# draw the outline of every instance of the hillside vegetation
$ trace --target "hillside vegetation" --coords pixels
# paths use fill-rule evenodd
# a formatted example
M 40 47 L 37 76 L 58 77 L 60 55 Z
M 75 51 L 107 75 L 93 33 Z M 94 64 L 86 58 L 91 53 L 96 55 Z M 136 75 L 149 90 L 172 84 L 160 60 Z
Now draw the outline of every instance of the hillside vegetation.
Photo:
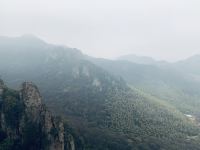
M 130 88 L 122 78 L 118 77 L 96 65 L 79 51 L 75 49 L 52 45 L 46 43 L 38 39 L 31 37 L 20 37 L 22 38 L 6 39 L 0 43 L 0 71 L 2 76 L 10 86 L 15 87 L 22 81 L 26 80 L 35 82 L 38 86 L 45 100 L 46 105 L 56 114 L 64 117 L 70 126 L 79 137 L 87 150 L 100 150 L 104 149 L 115 150 L 148 149 L 184 149 L 199 149 L 199 127 L 191 121 L 172 105 L 165 101 L 145 93 L 137 88 Z M 2 59 L 5 55 L 8 59 Z
M 181 68 L 181 64 L 190 64 L 191 63 L 182 62 L 174 63 L 174 64 L 159 62 L 152 64 L 143 64 L 133 63 L 129 61 L 121 60 L 113 61 L 102 59 L 97 59 L 89 58 L 92 62 L 99 66 L 103 68 L 112 74 L 118 77 L 122 77 L 130 86 L 132 86 L 160 99 L 161 99 L 174 106 L 184 114 L 191 114 L 199 116 L 200 112 L 199 108 L 200 106 L 200 92 L 199 94 L 200 88 L 200 80 L 198 80 L 198 74 L 188 70 L 190 69 L 184 69 L 183 65 Z M 186 67 L 191 69 L 193 67 Z M 197 64 L 192 66 L 199 65 Z M 194 67 L 193 70 L 194 72 Z

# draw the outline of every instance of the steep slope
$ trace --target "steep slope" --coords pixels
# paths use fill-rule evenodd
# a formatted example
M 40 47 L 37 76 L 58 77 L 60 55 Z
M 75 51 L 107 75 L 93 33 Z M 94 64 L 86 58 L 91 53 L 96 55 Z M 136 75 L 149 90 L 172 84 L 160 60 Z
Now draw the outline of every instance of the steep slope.
M 50 112 L 46 108 L 42 103 L 40 94 L 36 86 L 31 83 L 26 82 L 22 84 L 22 89 L 19 91 L 12 90 L 7 88 L 3 83 L 3 81 L 0 81 L 0 100 L 1 98 L 0 105 L 0 149 L 5 150 L 41 150 L 75 150 L 75 143 L 72 135 L 69 134 L 65 128 L 64 124 L 59 118 L 54 118 Z
M 199 82 L 200 82 L 199 78 L 200 74 L 200 72 L 198 68 L 200 68 L 200 55 L 195 55 L 193 56 L 188 58 L 184 60 L 174 63 L 174 67 L 184 73 L 188 73 L 187 74 L 191 75 L 191 77 L 193 77 Z
M 9 39 L 4 42 L 0 42 L 0 71 L 3 78 L 12 86 L 18 85 L 20 81 L 27 80 L 34 81 L 39 87 L 47 105 L 53 112 L 60 115 L 67 116 L 67 120 L 83 140 L 86 149 L 98 150 L 107 149 L 121 150 L 138 149 L 199 149 L 199 136 L 198 138 L 199 129 L 195 124 L 191 122 L 181 113 L 171 106 L 161 101 L 143 93 L 136 89 L 130 89 L 122 79 L 113 77 L 111 74 L 90 62 L 77 50 L 64 47 L 47 44 L 37 39 L 26 37 L 24 42 L 24 38 Z M 195 139 L 191 140 L 193 136 Z
M 150 65 L 138 64 L 127 61 L 113 61 L 102 59 L 97 59 L 89 58 L 92 62 L 108 71 L 114 75 L 123 77 L 129 85 L 133 86 L 142 90 L 150 94 L 166 101 L 173 105 L 181 111 L 186 114 L 196 114 L 200 113 L 199 109 L 200 105 L 200 100 L 199 102 L 200 94 L 199 92 L 200 88 L 200 82 L 198 81 L 189 74 L 188 75 L 189 71 L 184 73 L 184 67 L 177 68 L 175 64 L 162 64 L 156 63 L 158 64 Z

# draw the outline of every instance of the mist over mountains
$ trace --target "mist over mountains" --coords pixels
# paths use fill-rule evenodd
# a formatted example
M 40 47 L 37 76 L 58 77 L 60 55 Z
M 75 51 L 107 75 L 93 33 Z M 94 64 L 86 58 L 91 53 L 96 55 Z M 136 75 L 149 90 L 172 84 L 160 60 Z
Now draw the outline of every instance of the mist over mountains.
M 197 55 L 182 61 L 172 63 L 156 61 L 148 57 L 138 57 L 134 55 L 123 56 L 115 60 L 111 60 L 91 57 L 83 54 L 80 50 L 63 46 L 59 46 L 47 43 L 33 36 L 24 36 L 14 38 L 0 37 L 0 73 L 1 77 L 8 86 L 18 90 L 20 84 L 25 81 L 32 81 L 38 86 L 45 103 L 54 115 L 61 116 L 66 122 L 70 129 L 70 133 L 77 142 L 75 149 L 98 150 L 108 149 L 109 150 L 121 150 L 144 149 L 151 150 L 170 149 L 174 150 L 178 149 L 185 150 L 191 149 L 196 150 L 200 149 L 200 139 L 199 134 L 200 128 L 199 124 L 200 118 L 200 92 L 200 73 L 198 70 L 200 63 L 200 56 Z M 0 146 L 5 143 L 4 139 L 0 141 Z

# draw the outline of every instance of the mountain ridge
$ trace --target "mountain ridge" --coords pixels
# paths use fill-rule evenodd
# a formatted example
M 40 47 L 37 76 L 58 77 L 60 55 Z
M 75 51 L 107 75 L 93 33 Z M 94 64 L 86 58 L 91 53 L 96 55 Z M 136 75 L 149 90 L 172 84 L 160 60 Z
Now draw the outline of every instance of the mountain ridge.
M 79 53 L 74 52 L 74 49 L 60 47 L 46 44 L 46 46 L 29 46 L 33 53 L 24 53 L 28 47 L 20 46 L 16 47 L 11 44 L 7 44 L 7 47 L 2 48 L 0 44 L 0 58 L 4 56 L 2 50 L 7 52 L 7 59 L 0 59 L 0 71 L 4 79 L 12 86 L 16 86 L 20 82 L 25 80 L 32 81 L 38 85 L 41 90 L 42 95 L 45 99 L 45 102 L 52 111 L 67 118 L 68 121 L 83 140 L 85 146 L 89 149 L 101 150 L 102 149 L 128 150 L 133 149 L 172 149 L 193 147 L 193 149 L 198 149 L 197 139 L 187 143 L 188 137 L 197 136 L 199 128 L 192 123 L 181 113 L 175 109 L 159 103 L 155 100 L 134 89 L 131 89 L 124 80 L 120 76 L 119 78 L 98 66 Z M 16 53 L 8 54 L 17 49 L 20 53 Z M 79 126 L 82 122 L 85 126 Z M 158 99 L 159 102 L 163 101 Z

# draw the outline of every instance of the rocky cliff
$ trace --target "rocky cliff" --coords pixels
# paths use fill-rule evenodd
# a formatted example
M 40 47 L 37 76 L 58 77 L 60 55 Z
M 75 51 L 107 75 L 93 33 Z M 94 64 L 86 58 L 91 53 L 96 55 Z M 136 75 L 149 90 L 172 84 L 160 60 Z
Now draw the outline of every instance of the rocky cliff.
M 42 99 L 39 92 L 37 87 L 33 84 L 29 82 L 23 83 L 20 91 L 17 91 L 9 89 L 5 86 L 2 80 L 0 80 L 0 150 L 8 149 L 17 150 L 75 150 L 75 145 L 73 136 L 66 131 L 64 124 L 61 119 L 53 117 L 52 115 L 42 103 Z

